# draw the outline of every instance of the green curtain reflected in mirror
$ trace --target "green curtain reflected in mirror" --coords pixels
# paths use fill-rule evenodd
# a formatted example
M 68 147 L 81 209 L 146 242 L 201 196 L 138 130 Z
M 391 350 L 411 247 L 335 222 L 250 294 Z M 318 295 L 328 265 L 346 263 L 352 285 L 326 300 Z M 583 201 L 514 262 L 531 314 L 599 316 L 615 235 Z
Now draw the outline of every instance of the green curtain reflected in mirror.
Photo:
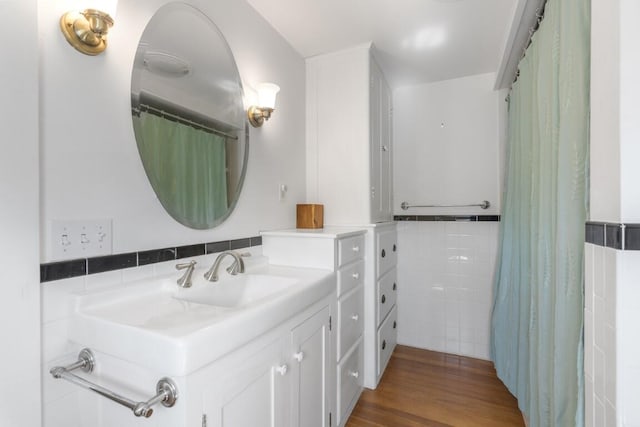
M 146 173 L 160 201 L 169 214 L 185 225 L 198 229 L 206 229 L 218 219 L 225 216 L 228 210 L 228 199 L 226 165 L 226 143 L 224 137 L 155 115 L 143 112 L 138 116 L 133 116 L 134 124 L 143 137 L 137 139 L 139 149 Z

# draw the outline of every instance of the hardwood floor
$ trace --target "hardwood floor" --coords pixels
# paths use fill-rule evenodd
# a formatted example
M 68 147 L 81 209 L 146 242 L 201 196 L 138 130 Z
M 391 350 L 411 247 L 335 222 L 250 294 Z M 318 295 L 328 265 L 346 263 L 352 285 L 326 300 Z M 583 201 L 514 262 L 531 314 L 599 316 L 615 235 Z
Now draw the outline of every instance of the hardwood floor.
M 346 427 L 369 427 L 374 426 L 407 427 L 427 426 L 440 427 L 517 427 L 525 426 L 516 400 L 497 377 L 492 362 L 401 346 L 397 346 L 381 381 L 375 391 L 365 389 L 348 422 Z

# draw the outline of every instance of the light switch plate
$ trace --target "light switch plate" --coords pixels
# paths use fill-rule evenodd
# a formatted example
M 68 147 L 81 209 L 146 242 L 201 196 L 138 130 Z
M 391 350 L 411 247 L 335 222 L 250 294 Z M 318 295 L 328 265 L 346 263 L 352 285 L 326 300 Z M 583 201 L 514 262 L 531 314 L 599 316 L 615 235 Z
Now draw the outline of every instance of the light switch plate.
M 52 260 L 65 260 L 77 258 L 84 258 L 102 255 L 107 255 L 112 253 L 112 219 L 98 219 L 96 220 L 54 220 L 50 222 L 50 255 Z

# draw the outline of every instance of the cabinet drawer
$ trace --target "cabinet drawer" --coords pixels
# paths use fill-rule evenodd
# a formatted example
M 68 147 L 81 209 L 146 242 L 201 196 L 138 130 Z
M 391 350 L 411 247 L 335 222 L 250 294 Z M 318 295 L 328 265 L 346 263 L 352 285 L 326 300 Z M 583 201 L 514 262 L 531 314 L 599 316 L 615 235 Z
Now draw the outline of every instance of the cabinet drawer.
M 378 280 L 376 288 L 377 302 L 378 306 L 376 324 L 379 325 L 388 314 L 393 306 L 395 306 L 397 298 L 397 279 L 396 268 L 393 268 Z
M 362 386 L 362 343 L 360 342 L 338 366 L 337 375 L 337 387 L 338 393 L 337 402 L 338 406 L 337 410 L 338 418 L 336 425 L 340 425 L 348 417 L 350 409 L 354 401 L 358 399 Z
M 363 292 L 363 287 L 361 286 L 352 292 L 344 297 L 339 299 L 338 304 L 338 329 L 337 352 L 337 360 L 340 360 L 347 350 L 353 346 L 353 345 L 362 334 L 363 330 L 363 307 L 364 303 Z
M 339 297 L 357 286 L 364 283 L 364 262 L 362 260 L 349 265 L 338 270 L 337 275 L 337 295 Z
M 365 249 L 364 244 L 364 235 L 360 235 L 351 237 L 338 240 L 338 266 L 344 265 L 356 259 L 363 258 Z
M 377 364 L 377 375 L 380 376 L 384 371 L 395 346 L 397 341 L 397 310 L 395 305 L 378 330 L 378 341 Z
M 378 233 L 376 237 L 377 263 L 376 277 L 379 277 L 397 264 L 397 234 L 395 229 L 389 229 Z

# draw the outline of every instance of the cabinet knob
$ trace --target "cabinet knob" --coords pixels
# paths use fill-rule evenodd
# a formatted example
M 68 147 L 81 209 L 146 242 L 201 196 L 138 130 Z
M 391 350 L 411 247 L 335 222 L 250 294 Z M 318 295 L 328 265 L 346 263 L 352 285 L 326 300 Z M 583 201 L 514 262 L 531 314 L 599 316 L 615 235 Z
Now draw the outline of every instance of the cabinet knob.
M 296 361 L 301 362 L 304 358 L 304 354 L 302 351 L 294 354 L 293 356 Z
M 396 252 L 397 248 L 396 244 L 394 244 L 393 247 L 393 252 Z
M 283 365 L 276 367 L 276 371 L 281 375 L 283 376 L 287 374 L 288 370 L 288 366 L 287 364 L 283 364 Z
M 358 252 L 360 251 L 360 247 L 358 246 L 353 246 L 352 249 L 352 251 L 357 253 Z
M 357 314 L 352 314 L 351 317 L 352 320 L 356 322 L 359 320 L 359 315 Z
M 382 295 L 381 301 L 383 305 L 386 301 L 386 296 L 384 295 Z
M 382 146 L 382 151 L 384 152 L 388 151 L 388 147 L 386 146 Z
M 397 325 L 397 323 L 395 320 L 393 323 L 393 329 L 396 329 Z
M 386 255 L 386 251 L 383 249 L 381 252 L 381 256 L 383 259 Z
M 392 288 L 394 291 L 397 290 L 397 285 L 398 284 L 394 283 Z
M 382 345 L 382 346 L 383 351 L 386 347 L 386 340 L 383 340 Z
M 360 276 L 361 275 L 357 272 L 356 272 L 352 274 L 352 276 L 354 280 L 358 280 Z
M 348 376 L 350 376 L 357 379 L 359 376 L 359 372 L 357 371 L 353 371 L 349 370 L 348 372 Z

